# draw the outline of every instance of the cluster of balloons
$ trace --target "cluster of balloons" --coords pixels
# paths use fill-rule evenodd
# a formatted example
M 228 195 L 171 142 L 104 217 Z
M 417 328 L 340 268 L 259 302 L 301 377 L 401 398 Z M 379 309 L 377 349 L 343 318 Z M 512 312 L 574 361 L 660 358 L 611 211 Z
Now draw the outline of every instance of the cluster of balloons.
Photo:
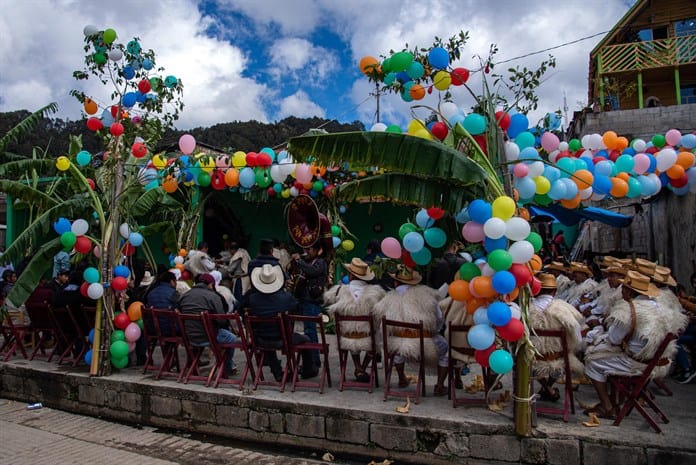
M 385 86 L 397 89 L 402 99 L 407 102 L 423 99 L 427 93 L 432 93 L 433 89 L 440 91 L 446 91 L 452 86 L 459 86 L 465 84 L 469 77 L 469 70 L 459 67 L 449 70 L 450 60 L 449 52 L 441 47 L 432 47 L 422 61 L 416 60 L 413 54 L 407 51 L 398 52 L 393 54 L 380 63 L 375 57 L 369 56 L 362 57 L 359 63 L 359 67 L 362 73 L 380 79 Z
M 60 241 L 65 251 L 75 250 L 77 253 L 86 254 L 92 250 L 92 240 L 86 235 L 89 229 L 89 225 L 87 221 L 83 219 L 78 219 L 71 223 L 68 219 L 61 217 L 53 224 L 53 229 L 60 237 Z
M 111 335 L 109 351 L 111 363 L 115 368 L 122 369 L 128 364 L 128 354 L 134 350 L 136 342 L 141 336 L 144 323 L 142 319 L 142 302 L 136 301 L 129 305 L 126 312 L 117 312 L 114 317 L 113 322 L 115 328 Z
M 399 229 L 399 236 L 400 240 L 393 237 L 385 237 L 381 243 L 381 251 L 387 257 L 401 260 L 402 263 L 411 268 L 417 265 L 426 266 L 432 261 L 432 253 L 430 248 L 437 249 L 443 247 L 448 240 L 445 231 L 433 224 L 444 216 L 445 211 L 437 207 L 419 209 L 415 219 L 415 224 L 408 222 L 401 225 Z
M 189 271 L 185 269 L 185 264 L 184 266 L 185 259 L 188 255 L 190 251 L 182 248 L 178 251 L 176 255 L 172 254 L 169 255 L 170 265 L 174 268 L 178 269 L 181 273 L 181 280 L 186 281 L 192 280 L 194 278 Z
M 513 367 L 513 357 L 506 351 L 496 347 L 496 334 L 504 341 L 516 341 L 524 335 L 524 325 L 520 320 L 519 308 L 508 303 L 516 299 L 520 287 L 530 284 L 533 295 L 539 292 L 540 284 L 532 272 L 541 269 L 542 262 L 537 253 L 543 245 L 541 235 L 531 231 L 530 223 L 524 218 L 516 215 L 517 203 L 509 196 L 500 196 L 491 203 L 481 199 L 473 200 L 466 210 L 457 215 L 457 220 L 463 221 L 462 234 L 466 242 L 482 244 L 487 255 L 472 262 L 464 263 L 447 290 L 453 300 L 466 302 L 467 313 L 473 314 L 475 324 L 468 334 L 468 343 L 476 350 L 475 355 L 477 362 L 500 374 L 508 373 Z
M 338 225 L 331 225 L 332 242 L 333 248 L 336 249 L 340 248 L 345 251 L 348 252 L 352 251 L 355 247 L 354 241 L 350 239 L 342 239 L 342 228 Z
M 150 72 L 155 68 L 155 64 L 149 55 L 142 53 L 142 48 L 138 40 L 134 39 L 128 42 L 125 47 L 125 53 L 116 41 L 117 35 L 116 31 L 112 29 L 99 30 L 96 26 L 89 25 L 84 27 L 83 32 L 92 49 L 92 61 L 99 66 L 104 66 L 110 61 L 116 65 L 119 74 L 126 83 L 126 91 L 121 94 L 119 102 L 107 108 L 103 108 L 100 116 L 96 116 L 99 111 L 99 105 L 92 98 L 85 98 L 83 105 L 85 113 L 90 116 L 87 120 L 87 128 L 95 132 L 108 127 L 111 134 L 116 137 L 123 134 L 124 128 L 120 121 L 130 117 L 129 111 L 137 106 L 145 107 L 148 101 L 158 99 L 157 91 L 164 88 L 171 89 L 179 85 L 179 80 L 173 75 L 162 77 L 154 75 L 150 76 Z M 133 123 L 138 124 L 139 117 L 132 118 Z

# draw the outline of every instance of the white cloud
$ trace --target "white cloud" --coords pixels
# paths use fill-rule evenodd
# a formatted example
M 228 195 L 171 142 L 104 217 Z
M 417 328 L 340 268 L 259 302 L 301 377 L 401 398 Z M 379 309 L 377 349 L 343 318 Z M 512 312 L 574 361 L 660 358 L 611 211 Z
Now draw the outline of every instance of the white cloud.
M 281 100 L 278 115 L 279 119 L 282 119 L 286 117 L 293 116 L 300 118 L 311 117 L 325 117 L 325 110 L 315 103 L 311 101 L 308 95 L 303 91 L 298 91 L 298 92 Z
M 323 47 L 316 46 L 307 40 L 299 38 L 287 38 L 276 41 L 270 48 L 271 66 L 269 72 L 282 86 L 290 81 L 298 82 L 304 85 L 323 86 L 328 75 L 338 69 L 338 61 L 332 52 Z

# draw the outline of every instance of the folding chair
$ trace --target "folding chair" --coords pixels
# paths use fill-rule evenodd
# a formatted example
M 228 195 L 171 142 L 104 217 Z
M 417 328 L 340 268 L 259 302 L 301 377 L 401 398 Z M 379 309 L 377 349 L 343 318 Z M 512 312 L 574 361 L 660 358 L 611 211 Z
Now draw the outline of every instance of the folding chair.
M 163 359 L 155 378 L 159 380 L 164 376 L 180 378 L 183 372 L 179 357 L 179 347 L 184 345 L 181 328 L 175 311 L 170 309 L 162 309 L 152 308 L 153 323 L 162 354 Z
M 549 361 L 553 359 L 562 358 L 563 362 L 564 378 L 564 399 L 563 408 L 559 408 L 547 406 L 540 406 L 535 403 L 536 412 L 540 413 L 562 415 L 564 422 L 568 422 L 569 416 L 569 412 L 575 415 L 574 395 L 572 381 L 572 374 L 570 366 L 567 340 L 565 331 L 560 330 L 535 329 L 534 334 L 539 337 L 546 337 L 559 338 L 561 346 L 561 353 L 546 354 L 542 357 Z
M 654 368 L 669 363 L 668 359 L 662 358 L 667 347 L 671 341 L 677 339 L 677 335 L 669 333 L 663 340 L 651 360 L 647 363 L 645 368 L 641 374 L 634 376 L 609 376 L 608 380 L 612 387 L 612 400 L 615 405 L 623 404 L 613 424 L 618 427 L 623 419 L 635 408 L 645 419 L 656 432 L 660 433 L 661 429 L 653 417 L 640 402 L 643 402 L 652 408 L 662 422 L 666 424 L 669 420 L 665 413 L 658 407 L 651 395 L 648 394 L 647 386 L 649 385 Z
M 487 404 L 486 396 L 490 387 L 489 382 L 489 372 L 488 368 L 481 366 L 482 375 L 484 386 L 484 397 L 470 398 L 457 398 L 456 387 L 456 378 L 455 373 L 461 369 L 460 362 L 455 355 L 459 354 L 473 358 L 475 354 L 475 349 L 467 345 L 462 345 L 460 341 L 466 341 L 467 335 L 473 325 L 456 325 L 449 321 L 448 326 L 448 347 L 449 345 L 448 360 L 449 398 L 451 398 L 453 404 L 453 408 L 463 405 Z
M 200 373 L 200 360 L 205 348 L 210 346 L 209 341 L 202 345 L 193 343 L 187 333 L 193 325 L 199 325 L 204 330 L 203 312 L 195 314 L 183 313 L 175 311 L 181 333 L 181 339 L 187 355 L 185 365 L 179 374 L 178 381 L 186 384 L 190 381 L 204 381 L 208 382 L 208 376 L 202 376 Z
M 73 368 L 78 364 L 86 352 L 86 348 L 83 343 L 84 339 L 82 331 L 70 307 L 66 306 L 51 307 L 60 331 L 59 333 L 64 338 L 61 342 L 59 338 L 59 344 L 62 348 L 59 348 L 60 356 L 57 364 L 70 363 Z
M 385 379 L 384 402 L 389 396 L 402 397 L 413 397 L 416 404 L 420 403 L 420 397 L 426 395 L 425 382 L 425 354 L 423 322 L 414 323 L 392 320 L 383 317 L 382 321 Z M 420 347 L 418 358 L 409 361 L 418 363 L 419 367 L 415 390 L 393 390 L 390 385 L 391 377 L 394 365 L 394 361 L 395 357 L 398 353 L 398 348 L 393 347 L 393 338 L 415 338 L 419 340 Z
M 215 377 L 214 387 L 218 387 L 219 383 L 228 384 L 234 384 L 239 386 L 239 390 L 242 390 L 249 372 L 252 371 L 252 377 L 254 377 L 254 372 L 252 367 L 250 350 L 242 321 L 238 313 L 226 314 L 212 314 L 204 311 L 203 318 L 205 327 L 210 343 L 211 350 L 215 359 L 214 365 L 210 372 L 206 386 L 209 386 L 212 381 L 213 377 Z M 241 376 L 237 379 L 224 379 L 223 375 L 228 350 L 240 350 L 244 355 L 244 367 L 241 372 Z M 230 344 L 222 344 L 217 341 L 217 327 L 214 322 L 227 322 L 230 329 L 237 337 L 237 342 Z
M 155 350 L 160 344 L 159 337 L 156 331 L 154 320 L 153 307 L 150 307 L 143 305 L 142 310 L 142 316 L 143 324 L 142 331 L 146 346 L 146 360 L 143 369 L 143 375 L 149 371 L 159 371 L 161 365 L 155 365 L 153 360 Z M 162 351 L 161 346 L 160 349 Z
M 367 388 L 368 392 L 372 393 L 373 387 L 379 387 L 378 373 L 376 359 L 377 354 L 376 341 L 376 332 L 374 326 L 373 315 L 350 316 L 335 314 L 334 318 L 339 358 L 340 372 L 339 391 L 343 391 L 344 387 L 354 387 Z M 365 382 L 357 381 L 346 381 L 346 375 L 347 365 L 350 351 L 344 348 L 343 340 L 348 339 L 365 338 L 370 337 L 370 348 L 366 351 L 366 358 L 370 361 L 369 366 L 369 381 Z M 354 330 L 357 326 L 358 329 L 364 328 L 368 331 L 344 331 L 347 322 Z
M 251 368 L 255 371 L 254 384 L 253 389 L 256 390 L 259 384 L 277 386 L 280 388 L 280 392 L 284 392 L 285 387 L 290 373 L 294 373 L 294 364 L 293 357 L 290 355 L 286 332 L 284 329 L 284 322 L 281 314 L 271 317 L 261 317 L 250 315 L 246 313 L 244 319 L 247 330 L 247 338 L 255 365 Z M 285 362 L 281 381 L 269 380 L 265 380 L 263 370 L 267 352 L 275 352 L 281 350 L 281 354 L 285 356 Z M 275 327 L 281 335 L 281 341 L 269 341 L 263 340 L 256 336 L 255 331 L 265 327 Z
M 31 330 L 31 325 L 24 322 L 24 316 L 21 312 L 2 310 L 2 320 L 0 323 L 0 328 L 3 338 L 3 343 L 0 347 L 0 352 L 7 350 L 3 361 L 7 361 L 19 351 L 25 359 L 29 358 L 24 343 L 24 338 Z
M 82 308 L 80 305 L 73 307 L 66 305 L 66 308 L 71 319 L 76 332 L 76 341 L 74 347 L 76 354 L 73 360 L 72 367 L 74 367 L 84 359 L 84 357 L 88 350 L 89 346 L 88 337 L 90 329 L 94 327 L 94 321 L 91 326 L 87 324 Z
M 326 342 L 325 329 L 322 315 L 310 316 L 295 315 L 286 313 L 283 317 L 287 334 L 286 339 L 289 345 L 290 356 L 293 360 L 293 376 L 291 392 L 295 391 L 297 387 L 318 387 L 320 394 L 324 392 L 324 387 L 325 381 L 330 388 L 332 386 L 329 362 L 329 344 Z M 323 360 L 321 365 L 319 382 L 305 380 L 301 381 L 298 380 L 300 363 L 302 352 L 307 350 L 311 351 L 318 350 Z M 309 341 L 294 344 L 292 336 L 294 331 L 295 322 L 300 322 L 304 324 L 314 324 L 318 325 L 318 342 Z
M 58 350 L 59 339 L 60 340 L 65 338 L 58 335 L 60 329 L 53 313 L 51 306 L 47 301 L 42 302 L 26 302 L 25 307 L 30 318 L 32 331 L 39 336 L 34 349 L 29 359 L 33 360 L 39 351 L 46 358 L 49 363 Z M 54 345 L 49 355 L 46 355 L 43 345 L 49 340 L 49 335 L 53 340 Z

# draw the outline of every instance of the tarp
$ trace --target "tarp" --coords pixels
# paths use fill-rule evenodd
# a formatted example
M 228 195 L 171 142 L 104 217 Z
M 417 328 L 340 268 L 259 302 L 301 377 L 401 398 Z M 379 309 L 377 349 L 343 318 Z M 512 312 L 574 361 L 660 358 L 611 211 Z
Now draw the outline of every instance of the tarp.
M 528 207 L 532 216 L 547 216 L 567 226 L 573 226 L 584 220 L 598 221 L 611 226 L 620 228 L 629 226 L 634 217 L 617 213 L 604 209 L 594 207 L 590 207 L 575 209 L 568 209 L 556 204 L 551 204 L 545 207 L 536 205 Z

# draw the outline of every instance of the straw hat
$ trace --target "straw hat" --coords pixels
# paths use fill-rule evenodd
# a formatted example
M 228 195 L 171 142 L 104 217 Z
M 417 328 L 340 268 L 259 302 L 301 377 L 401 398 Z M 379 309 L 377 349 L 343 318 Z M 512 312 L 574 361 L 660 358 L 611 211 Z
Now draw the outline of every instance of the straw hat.
M 651 276 L 654 274 L 657 264 L 645 259 L 637 258 L 633 264 L 632 269 L 646 276 Z
M 579 262 L 571 262 L 570 271 L 573 272 L 578 272 L 585 273 L 588 277 L 593 275 L 591 274 L 593 274 L 589 267 L 583 263 Z
M 369 281 L 374 280 L 375 276 L 374 272 L 370 269 L 368 264 L 361 259 L 355 256 L 350 263 L 343 263 L 344 268 L 357 278 L 364 281 Z
M 618 274 L 623 276 L 627 276 L 626 275 L 628 271 L 626 268 L 619 266 L 611 266 L 609 267 L 604 269 L 603 271 L 608 274 L 613 273 Z
M 411 269 L 404 266 L 399 266 L 397 273 L 388 273 L 392 278 L 402 283 L 410 285 L 415 285 L 421 282 L 422 276 L 416 271 Z
M 671 271 L 669 268 L 661 266 L 656 266 L 655 270 L 652 276 L 653 281 L 658 283 L 673 287 L 677 285 L 676 281 L 671 275 Z
M 556 278 L 552 274 L 546 273 L 539 273 L 536 278 L 540 281 L 542 289 L 556 289 L 557 287 Z
M 650 282 L 650 278 L 636 271 L 629 270 L 623 280 L 622 285 L 631 289 L 640 294 L 655 297 L 661 292 Z
M 552 262 L 546 265 L 545 265 L 544 269 L 547 270 L 556 270 L 566 272 L 568 271 L 568 269 L 562 262 L 556 261 L 552 261 Z
M 602 258 L 598 263 L 600 267 L 604 267 L 604 268 L 613 266 L 618 264 L 618 260 L 617 258 L 612 256 L 607 255 L 602 257 Z
M 151 285 L 154 281 L 154 277 L 152 275 L 150 271 L 145 271 L 142 279 L 140 283 L 141 286 L 147 286 Z
M 277 265 L 264 264 L 263 266 L 254 268 L 251 273 L 251 281 L 255 289 L 265 294 L 270 294 L 275 292 L 282 288 L 284 284 L 284 275 L 281 267 Z

